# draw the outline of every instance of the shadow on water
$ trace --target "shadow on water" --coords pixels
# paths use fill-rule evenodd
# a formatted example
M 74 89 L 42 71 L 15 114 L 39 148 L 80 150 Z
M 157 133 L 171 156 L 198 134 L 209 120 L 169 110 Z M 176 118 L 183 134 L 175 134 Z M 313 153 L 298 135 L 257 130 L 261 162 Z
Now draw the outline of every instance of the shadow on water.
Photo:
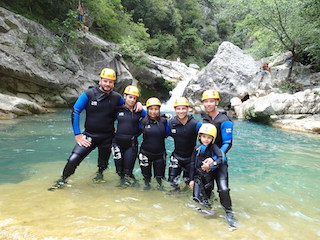
M 231 194 L 239 229 L 229 233 L 223 212 L 217 200 L 213 202 L 217 213 L 213 216 L 202 215 L 189 207 L 191 191 L 170 195 L 155 189 L 155 181 L 153 181 L 153 190 L 144 191 L 138 164 L 134 171 L 140 182 L 140 187 L 118 188 L 119 179 L 115 173 L 112 159 L 110 159 L 110 169 L 105 172 L 107 183 L 95 184 L 91 181 L 96 170 L 96 151 L 91 154 L 79 167 L 65 188 L 54 192 L 47 191 L 48 187 L 58 178 L 74 144 L 70 122 L 70 110 L 61 110 L 52 114 L 27 117 L 1 122 L 0 133 L 0 239 L 127 239 L 310 239 L 320 239 L 320 180 L 320 136 L 284 131 L 260 124 L 239 121 L 235 121 L 234 141 L 233 147 L 228 154 Z M 167 149 L 169 155 L 173 145 L 172 138 L 167 140 Z M 216 199 L 219 194 L 215 192 Z

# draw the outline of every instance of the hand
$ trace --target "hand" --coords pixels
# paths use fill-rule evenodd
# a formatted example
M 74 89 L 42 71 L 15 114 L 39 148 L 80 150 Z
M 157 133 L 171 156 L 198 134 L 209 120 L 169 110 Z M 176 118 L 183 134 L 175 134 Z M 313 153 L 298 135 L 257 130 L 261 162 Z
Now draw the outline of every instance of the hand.
M 173 117 L 173 115 L 169 113 L 165 113 L 167 114 L 164 114 L 165 118 L 168 118 L 170 121 Z
M 91 143 L 90 141 L 86 139 L 85 135 L 81 134 L 77 134 L 79 135 L 75 135 L 75 139 L 78 145 L 82 147 L 88 147 L 92 144 Z
M 135 112 L 141 112 L 143 108 L 143 107 L 141 103 L 142 102 L 137 102 L 134 107 Z
M 211 158 L 207 158 L 202 162 L 202 166 L 201 167 L 203 171 L 209 172 L 211 170 L 210 165 L 211 164 L 215 161 Z
M 210 167 L 209 164 L 204 163 L 203 165 L 202 163 L 201 169 L 204 171 L 209 172 L 210 171 Z
M 193 180 L 189 182 L 189 186 L 192 190 L 194 187 L 194 181 Z

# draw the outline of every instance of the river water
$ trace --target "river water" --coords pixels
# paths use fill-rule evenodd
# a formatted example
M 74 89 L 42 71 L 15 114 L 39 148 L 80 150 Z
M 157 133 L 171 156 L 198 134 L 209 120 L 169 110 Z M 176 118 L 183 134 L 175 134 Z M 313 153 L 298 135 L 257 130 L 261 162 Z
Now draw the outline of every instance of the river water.
M 202 215 L 189 207 L 191 192 L 187 191 L 174 195 L 154 189 L 147 191 L 143 191 L 143 186 L 123 188 L 118 187 L 119 178 L 114 172 L 113 162 L 105 174 L 106 183 L 94 184 L 91 179 L 95 176 L 97 155 L 95 151 L 79 166 L 75 174 L 70 178 L 68 187 L 52 192 L 46 190 L 59 177 L 74 144 L 70 121 L 70 110 L 66 109 L 50 114 L 25 117 L 12 120 L 1 121 L 0 134 L 0 239 L 48 239 L 52 240 L 139 239 L 157 239 L 161 240 L 182 239 L 250 239 L 320 239 L 320 136 L 289 132 L 254 123 L 235 121 L 234 144 L 229 153 L 229 166 L 231 195 L 239 229 L 232 232 L 228 230 L 223 211 L 218 202 L 214 200 L 215 216 Z M 173 143 L 171 139 L 167 139 L 167 151 L 171 152 Z M 135 171 L 137 178 L 142 178 L 137 164 Z

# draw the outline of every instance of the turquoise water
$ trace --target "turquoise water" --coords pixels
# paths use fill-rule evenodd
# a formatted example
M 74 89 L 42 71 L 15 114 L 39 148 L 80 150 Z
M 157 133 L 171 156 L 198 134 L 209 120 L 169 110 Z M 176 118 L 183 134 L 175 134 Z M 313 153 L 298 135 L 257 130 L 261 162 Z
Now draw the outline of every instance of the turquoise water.
M 235 121 L 234 144 L 228 155 L 231 195 L 239 228 L 233 232 L 229 232 L 224 217 L 224 213 L 217 200 L 214 203 L 217 213 L 210 217 L 199 214 L 185 204 L 192 203 L 190 190 L 173 196 L 155 189 L 143 192 L 142 187 L 131 187 L 124 189 L 118 187 L 118 177 L 115 173 L 112 158 L 110 168 L 105 174 L 107 182 L 102 184 L 94 184 L 91 180 L 96 170 L 96 150 L 88 156 L 70 179 L 68 187 L 55 192 L 50 192 L 46 189 L 58 178 L 74 145 L 74 138 L 72 134 L 69 109 L 46 115 L 30 116 L 12 120 L 0 121 L 0 239 L 155 239 L 308 239 L 320 239 L 320 135 L 314 135 L 285 131 L 258 124 L 240 121 Z M 171 152 L 173 144 L 172 139 L 167 139 L 167 151 Z M 141 180 L 141 175 L 137 164 L 135 174 Z

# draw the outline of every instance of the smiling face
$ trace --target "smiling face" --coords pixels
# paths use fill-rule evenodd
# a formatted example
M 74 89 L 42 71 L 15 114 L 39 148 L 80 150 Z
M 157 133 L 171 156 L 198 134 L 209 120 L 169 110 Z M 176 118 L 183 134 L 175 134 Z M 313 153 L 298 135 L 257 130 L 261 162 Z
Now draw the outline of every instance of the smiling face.
M 205 108 L 205 110 L 209 113 L 215 111 L 216 107 L 217 106 L 219 102 L 218 99 L 210 98 L 208 99 L 203 100 L 203 104 Z
M 137 100 L 137 96 L 129 94 L 125 94 L 124 97 L 125 101 L 125 105 L 129 108 L 131 109 L 135 104 Z
M 100 90 L 104 92 L 109 93 L 114 87 L 114 80 L 109 79 L 105 78 L 101 78 L 99 81 Z
M 187 116 L 188 111 L 188 107 L 186 106 L 180 105 L 182 106 L 176 106 L 175 109 L 176 117 L 177 115 L 178 119 L 185 119 Z
M 156 105 L 153 105 L 147 108 L 148 115 L 151 119 L 156 120 L 160 114 L 160 106 Z
M 213 138 L 211 135 L 206 134 L 201 134 L 200 137 L 200 142 L 204 145 L 209 145 L 211 142 L 212 144 Z

